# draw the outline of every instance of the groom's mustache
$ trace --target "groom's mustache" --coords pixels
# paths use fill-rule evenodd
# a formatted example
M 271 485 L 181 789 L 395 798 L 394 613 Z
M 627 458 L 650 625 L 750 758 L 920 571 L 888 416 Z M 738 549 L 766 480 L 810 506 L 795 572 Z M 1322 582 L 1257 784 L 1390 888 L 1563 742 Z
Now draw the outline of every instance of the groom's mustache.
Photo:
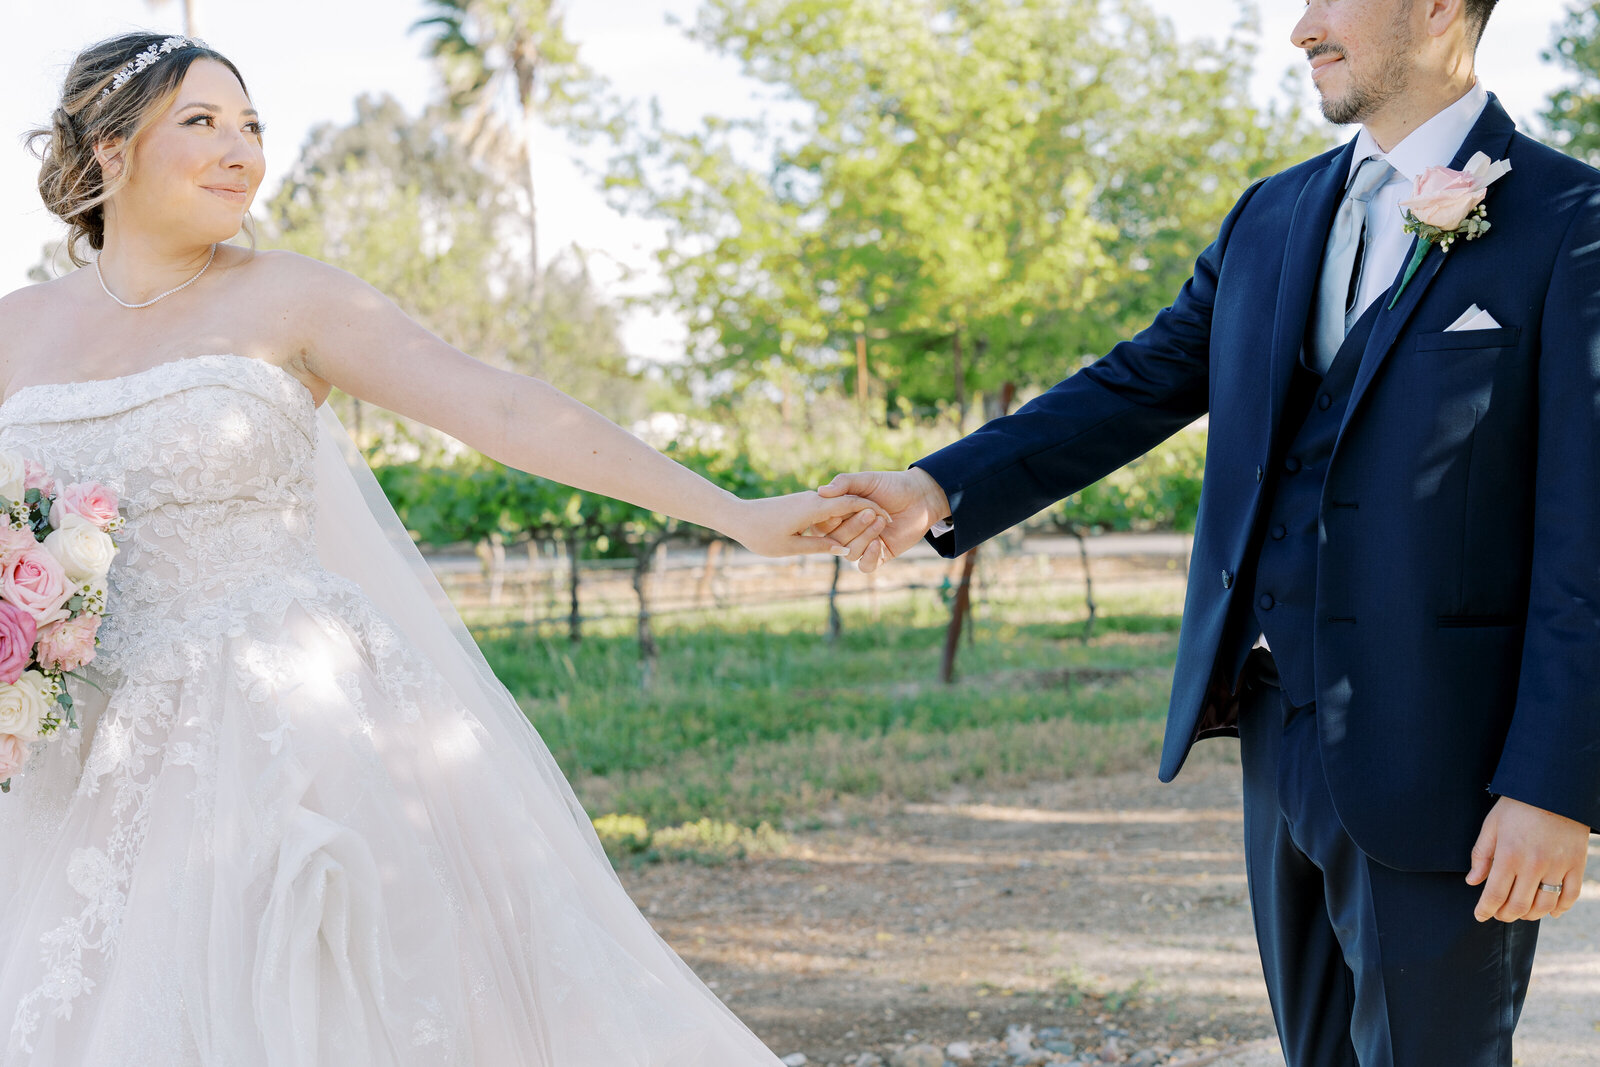
M 1319 57 L 1331 54 L 1343 59 L 1347 58 L 1345 51 L 1341 46 L 1328 42 L 1322 42 L 1306 50 L 1306 55 L 1308 62 L 1313 62 Z

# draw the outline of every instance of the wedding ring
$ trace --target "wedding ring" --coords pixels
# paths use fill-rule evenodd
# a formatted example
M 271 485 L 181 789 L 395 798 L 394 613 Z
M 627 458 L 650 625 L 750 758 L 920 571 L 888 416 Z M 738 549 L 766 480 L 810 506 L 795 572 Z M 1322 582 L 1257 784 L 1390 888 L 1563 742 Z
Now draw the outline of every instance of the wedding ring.
M 1540 891 L 1559 893 L 1563 890 L 1563 883 L 1545 883 L 1541 882 L 1539 886 Z

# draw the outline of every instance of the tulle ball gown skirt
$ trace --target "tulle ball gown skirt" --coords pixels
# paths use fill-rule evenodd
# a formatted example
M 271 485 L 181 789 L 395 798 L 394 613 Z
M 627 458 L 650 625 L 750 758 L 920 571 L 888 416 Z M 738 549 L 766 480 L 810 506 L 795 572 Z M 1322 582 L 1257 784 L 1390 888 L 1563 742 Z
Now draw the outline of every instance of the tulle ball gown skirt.
M 336 478 L 328 421 L 286 371 L 243 357 L 200 357 L 108 382 L 20 391 L 0 407 L 0 444 L 116 486 L 128 514 L 98 656 L 73 687 L 83 728 L 36 746 L 0 808 L 0 1067 L 527 1065 L 531 1067 L 768 1065 L 778 1062 L 650 929 L 604 860 L 585 817 L 536 735 L 405 568 L 358 573 L 375 564 L 370 536 L 331 523 L 329 494 L 365 491 Z M 358 551 L 345 574 L 328 568 L 330 528 Z

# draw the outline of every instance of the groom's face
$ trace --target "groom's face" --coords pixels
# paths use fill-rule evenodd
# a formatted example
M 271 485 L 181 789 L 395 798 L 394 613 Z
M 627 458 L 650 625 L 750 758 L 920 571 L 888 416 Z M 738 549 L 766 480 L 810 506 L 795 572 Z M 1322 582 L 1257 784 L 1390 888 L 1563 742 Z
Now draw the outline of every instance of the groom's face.
M 1408 89 L 1419 32 L 1412 19 L 1417 7 L 1412 0 L 1308 0 L 1305 12 L 1292 34 L 1294 44 L 1305 51 L 1312 68 L 1312 78 L 1321 98 L 1321 111 L 1329 121 L 1340 124 L 1367 122 Z

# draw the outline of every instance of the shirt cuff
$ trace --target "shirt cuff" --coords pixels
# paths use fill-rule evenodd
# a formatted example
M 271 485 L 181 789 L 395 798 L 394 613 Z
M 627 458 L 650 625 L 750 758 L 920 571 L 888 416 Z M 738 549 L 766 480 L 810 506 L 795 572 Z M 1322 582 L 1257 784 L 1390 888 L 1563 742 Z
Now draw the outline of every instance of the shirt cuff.
M 959 505 L 964 490 L 958 490 L 949 495 L 947 501 L 953 516 L 940 520 L 931 527 L 929 531 L 930 536 L 941 537 L 949 533 L 954 529 L 953 512 Z

